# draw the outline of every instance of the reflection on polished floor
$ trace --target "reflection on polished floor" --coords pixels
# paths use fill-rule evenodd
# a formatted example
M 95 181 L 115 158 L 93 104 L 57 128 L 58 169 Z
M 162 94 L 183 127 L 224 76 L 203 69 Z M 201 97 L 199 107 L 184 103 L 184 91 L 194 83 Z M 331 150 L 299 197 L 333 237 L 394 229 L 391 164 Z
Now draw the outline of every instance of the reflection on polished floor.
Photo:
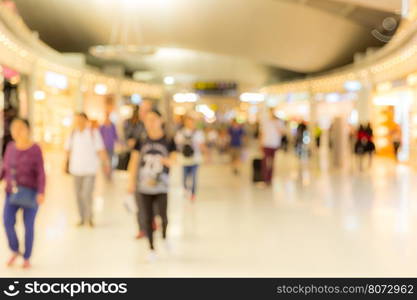
M 396 165 L 389 160 L 376 159 L 372 168 L 364 173 L 353 170 L 338 171 L 327 170 L 314 161 L 307 165 L 300 165 L 294 156 L 279 153 L 276 163 L 277 169 L 273 189 L 258 189 L 251 184 L 249 162 L 240 177 L 233 177 L 228 167 L 220 164 L 206 165 L 201 169 L 199 195 L 196 204 L 187 203 L 182 197 L 179 168 L 174 169 L 169 211 L 170 220 L 169 231 L 173 245 L 172 253 L 168 254 L 161 249 L 158 261 L 152 264 L 146 263 L 147 245 L 145 240 L 135 241 L 136 225 L 134 217 L 127 212 L 123 206 L 125 191 L 125 174 L 117 172 L 113 186 L 104 186 L 100 179 L 96 202 L 97 229 L 76 229 L 76 209 L 70 178 L 61 174 L 56 167 L 49 166 L 48 198 L 39 215 L 33 260 L 33 267 L 29 272 L 18 268 L 6 269 L 4 264 L 0 264 L 0 276 L 12 277 L 27 276 L 81 276 L 85 277 L 124 276 L 132 277 L 155 276 L 379 276 L 417 276 L 417 172 L 406 166 Z M 4 233 L 0 234 L 0 254 L 8 253 Z

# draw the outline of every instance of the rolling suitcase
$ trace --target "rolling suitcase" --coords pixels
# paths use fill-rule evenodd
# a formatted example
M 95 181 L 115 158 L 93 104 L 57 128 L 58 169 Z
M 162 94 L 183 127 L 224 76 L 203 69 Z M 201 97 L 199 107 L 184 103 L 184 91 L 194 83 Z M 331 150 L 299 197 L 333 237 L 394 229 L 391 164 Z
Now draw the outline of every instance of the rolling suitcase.
M 263 182 L 262 169 L 262 159 L 254 159 L 252 162 L 252 180 L 254 183 L 259 182 Z

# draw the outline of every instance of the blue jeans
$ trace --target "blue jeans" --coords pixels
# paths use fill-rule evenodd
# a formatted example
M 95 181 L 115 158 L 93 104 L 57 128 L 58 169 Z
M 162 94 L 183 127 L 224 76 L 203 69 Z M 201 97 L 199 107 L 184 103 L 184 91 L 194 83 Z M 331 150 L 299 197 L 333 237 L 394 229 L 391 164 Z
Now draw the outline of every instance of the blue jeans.
M 194 196 L 196 192 L 196 181 L 197 175 L 198 165 L 190 165 L 188 166 L 184 166 L 183 169 L 183 184 L 185 189 L 192 192 L 190 193 Z
M 3 219 L 9 246 L 9 247 L 13 252 L 18 253 L 19 251 L 19 244 L 15 228 L 16 219 L 16 215 L 19 209 L 23 209 L 23 217 L 25 229 L 25 251 L 23 255 L 24 259 L 29 259 L 32 253 L 33 244 L 34 240 L 34 227 L 35 219 L 37 212 L 38 208 L 24 208 L 10 203 L 10 194 L 7 194 L 4 208 Z

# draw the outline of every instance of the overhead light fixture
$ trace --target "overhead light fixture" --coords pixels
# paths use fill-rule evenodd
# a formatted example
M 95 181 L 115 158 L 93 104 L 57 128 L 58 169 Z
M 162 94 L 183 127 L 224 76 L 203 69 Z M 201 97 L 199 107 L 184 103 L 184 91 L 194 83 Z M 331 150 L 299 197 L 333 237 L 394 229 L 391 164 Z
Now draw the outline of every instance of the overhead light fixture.
M 94 88 L 95 93 L 99 95 L 104 95 L 106 94 L 108 89 L 106 85 L 104 84 L 96 84 Z
M 193 93 L 178 93 L 174 94 L 173 98 L 175 102 L 180 103 L 195 102 L 197 101 L 199 97 L 197 94 Z
M 173 85 L 175 83 L 175 79 L 171 76 L 166 76 L 165 78 L 164 76 L 163 82 L 164 80 L 164 84 L 169 85 Z
M 325 96 L 326 103 L 327 102 L 332 103 L 339 102 L 341 99 L 340 95 L 337 93 L 330 93 Z
M 66 76 L 64 75 L 49 71 L 45 73 L 45 84 L 52 87 L 62 90 L 65 90 L 68 86 L 68 80 Z
M 134 104 L 138 104 L 142 101 L 142 97 L 138 94 L 133 94 L 131 97 L 131 102 Z
M 263 102 L 265 99 L 265 95 L 260 93 L 244 93 L 240 95 L 240 99 L 242 102 L 257 103 Z
M 97 45 L 89 48 L 89 52 L 94 56 L 105 59 L 124 59 L 135 58 L 143 56 L 153 55 L 157 52 L 157 48 L 150 45 L 144 45 L 141 29 L 142 25 L 139 18 L 134 14 L 132 14 L 132 1 L 128 0 L 120 1 L 120 4 L 116 7 L 121 11 L 113 11 L 113 19 L 110 19 L 111 27 L 110 38 L 107 44 Z M 124 18 L 118 18 L 121 14 Z
M 36 101 L 40 101 L 45 99 L 46 97 L 46 95 L 44 91 L 38 90 L 34 92 L 34 98 Z
M 362 87 L 362 85 L 360 81 L 347 81 L 344 83 L 344 87 L 347 91 L 352 92 L 354 92 L 359 91 Z

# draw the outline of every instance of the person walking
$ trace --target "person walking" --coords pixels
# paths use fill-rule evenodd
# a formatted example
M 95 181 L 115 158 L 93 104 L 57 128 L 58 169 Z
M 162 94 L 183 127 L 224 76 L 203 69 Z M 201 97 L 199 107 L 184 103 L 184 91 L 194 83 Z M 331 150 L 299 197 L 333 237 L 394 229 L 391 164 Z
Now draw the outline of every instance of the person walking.
M 99 128 L 100 133 L 103 140 L 107 155 L 108 161 L 109 167 L 110 165 L 110 170 L 106 176 L 108 180 L 112 180 L 113 161 L 115 144 L 118 142 L 118 136 L 115 124 L 110 120 L 110 113 L 106 112 L 105 119 L 103 123 Z
M 93 194 L 96 174 L 100 166 L 101 161 L 105 175 L 110 172 L 109 160 L 108 160 L 103 141 L 99 131 L 88 126 L 88 118 L 86 114 L 82 112 L 75 114 L 74 121 L 75 128 L 65 143 L 66 157 L 66 171 L 74 176 L 75 189 L 80 219 L 78 226 L 82 226 L 88 223 L 89 227 L 94 227 L 93 212 Z
M 162 220 L 162 236 L 165 242 L 166 248 L 170 247 L 167 241 L 167 234 L 168 218 L 167 214 L 168 200 L 169 176 L 169 171 L 175 159 L 176 146 L 173 140 L 168 138 L 163 128 L 163 121 L 160 113 L 156 110 L 153 110 L 145 116 L 144 121 L 147 136 L 146 140 L 142 141 L 138 140 L 134 148 L 129 166 L 129 177 L 128 192 L 138 194 L 140 206 L 139 209 L 143 211 L 143 218 L 145 226 L 145 230 L 149 243 L 150 252 L 148 258 L 149 262 L 156 259 L 152 224 L 155 217 L 155 211 L 154 206 L 158 207 L 157 211 Z
M 401 127 L 399 124 L 395 124 L 394 128 L 391 132 L 392 142 L 394 153 L 396 161 L 399 161 L 399 157 L 398 156 L 400 147 L 401 149 L 402 134 Z
M 230 139 L 230 149 L 229 149 L 231 157 L 231 162 L 232 170 L 234 175 L 238 175 L 240 172 L 241 157 L 242 155 L 243 140 L 245 135 L 245 132 L 242 126 L 238 123 L 236 119 L 234 119 L 231 124 L 231 125 L 228 130 L 228 132 Z
M 260 136 L 260 142 L 263 153 L 262 167 L 262 171 L 264 182 L 268 187 L 272 184 L 272 180 L 274 167 L 274 161 L 276 150 L 280 147 L 282 127 L 279 120 L 274 116 L 273 109 L 269 109 L 269 116 L 263 121 L 261 125 Z
M 370 167 L 372 166 L 373 156 L 375 152 L 376 148 L 374 142 L 374 136 L 372 127 L 370 122 L 368 122 L 365 128 L 365 132 L 367 139 L 366 151 L 368 155 L 369 160 L 368 162 Z
M 144 123 L 145 117 L 153 108 L 152 100 L 144 99 L 140 105 L 137 111 L 137 118 L 138 122 L 133 134 L 130 140 L 131 149 L 133 150 L 138 141 L 142 143 L 147 139 L 147 132 Z M 140 239 L 146 236 L 145 228 L 146 226 L 145 222 L 144 209 L 139 209 L 144 207 L 143 203 L 141 203 L 142 199 L 138 193 L 135 196 L 136 204 L 138 208 L 137 216 L 137 220 L 139 227 L 139 231 L 135 239 Z M 153 230 L 157 230 L 157 223 L 153 220 L 152 225 Z M 155 216 L 157 207 L 154 207 L 155 211 Z
M 375 152 L 375 147 L 372 140 L 373 136 L 373 134 L 372 130 L 369 125 L 365 127 L 361 124 L 358 129 L 356 134 L 355 151 L 356 156 L 357 154 L 359 165 L 359 170 L 362 171 L 363 169 L 363 159 L 366 154 L 368 154 L 369 158 L 369 163 L 368 161 L 369 167 L 370 167 L 372 163 L 372 158 L 374 150 Z
M 22 255 L 18 239 L 15 228 L 17 211 L 22 211 L 25 231 L 23 259 L 24 259 L 23 268 L 31 268 L 30 260 L 32 253 L 34 238 L 35 219 L 40 205 L 44 203 L 45 196 L 45 175 L 42 151 L 39 145 L 33 142 L 30 137 L 30 124 L 26 119 L 16 118 L 11 122 L 11 134 L 14 142 L 10 142 L 7 146 L 1 171 L 1 179 L 5 180 L 6 184 L 6 198 L 4 207 L 3 218 L 6 233 L 10 250 L 12 254 L 7 263 L 9 267 L 13 265 L 18 257 Z
M 190 116 L 186 116 L 184 119 L 184 127 L 180 130 L 179 130 L 175 136 L 175 141 L 181 154 L 181 161 L 183 168 L 183 185 L 186 197 L 191 201 L 195 201 L 196 195 L 197 175 L 199 167 L 203 160 L 203 156 L 202 153 L 206 151 L 204 131 L 196 129 L 195 120 Z
M 152 102 L 150 100 L 144 99 L 140 105 L 141 106 L 135 106 L 133 110 L 132 117 L 124 122 L 124 136 L 126 140 L 127 144 L 130 149 L 133 149 L 138 139 L 142 140 L 146 139 L 146 131 L 144 127 L 144 118 L 148 112 L 152 110 L 153 106 Z

